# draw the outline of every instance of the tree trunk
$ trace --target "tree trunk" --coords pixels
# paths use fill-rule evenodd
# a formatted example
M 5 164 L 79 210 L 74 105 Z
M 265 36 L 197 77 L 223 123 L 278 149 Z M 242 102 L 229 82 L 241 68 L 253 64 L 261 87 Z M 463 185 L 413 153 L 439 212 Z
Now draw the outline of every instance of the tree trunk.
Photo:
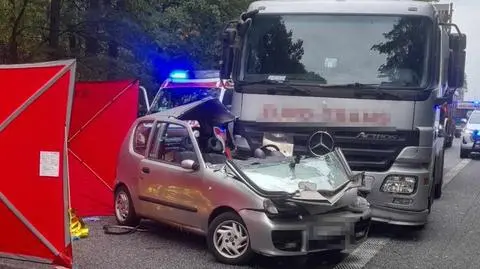
M 109 33 L 108 49 L 109 63 L 109 71 L 107 75 L 107 79 L 116 79 L 117 67 L 116 60 L 118 59 L 119 53 L 119 46 L 115 39 L 116 37 L 116 33 L 115 28 L 109 28 L 111 29 L 106 29 Z M 114 13 L 120 13 L 124 11 L 125 4 L 123 0 L 118 0 L 116 8 L 113 7 L 111 0 L 104 0 L 104 5 L 107 11 L 107 17 L 110 11 L 114 10 L 113 14 Z M 114 25 L 112 23 L 106 26 L 107 28 Z M 117 16 L 112 16 L 116 19 L 120 17 Z
M 87 17 L 88 20 L 87 27 L 86 48 L 85 53 L 87 57 L 93 57 L 97 55 L 99 48 L 97 37 L 98 31 L 98 25 L 96 16 L 98 16 L 99 12 L 99 0 L 89 0 L 88 14 Z
M 53 60 L 54 59 L 58 58 L 59 54 L 58 50 L 59 44 L 60 22 L 60 18 L 61 0 L 51 0 L 50 7 L 50 18 L 49 41 L 49 45 L 51 49 L 51 53 L 50 56 Z
M 20 24 L 22 20 L 25 13 L 26 8 L 29 2 L 29 0 L 23 0 L 21 9 L 17 17 L 14 16 L 16 15 L 12 15 L 11 22 L 12 20 L 13 24 L 12 30 L 10 34 L 8 45 L 8 60 L 7 62 L 11 64 L 16 64 L 19 62 L 18 41 L 18 37 L 20 34 Z M 12 14 L 15 14 L 15 6 L 13 6 L 13 10 Z M 14 5 L 14 3 L 12 0 L 12 4 Z

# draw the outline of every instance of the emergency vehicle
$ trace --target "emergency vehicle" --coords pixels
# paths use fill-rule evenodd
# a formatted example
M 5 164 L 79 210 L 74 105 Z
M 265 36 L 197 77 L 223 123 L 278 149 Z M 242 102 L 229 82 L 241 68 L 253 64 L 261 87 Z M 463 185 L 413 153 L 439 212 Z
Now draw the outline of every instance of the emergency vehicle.
M 175 70 L 170 73 L 169 78 L 164 81 L 160 87 L 153 100 L 147 113 L 150 114 L 162 111 L 193 102 L 208 97 L 213 97 L 218 98 L 230 110 L 233 90 L 233 84 L 228 81 L 220 81 L 219 70 L 201 70 L 197 71 Z

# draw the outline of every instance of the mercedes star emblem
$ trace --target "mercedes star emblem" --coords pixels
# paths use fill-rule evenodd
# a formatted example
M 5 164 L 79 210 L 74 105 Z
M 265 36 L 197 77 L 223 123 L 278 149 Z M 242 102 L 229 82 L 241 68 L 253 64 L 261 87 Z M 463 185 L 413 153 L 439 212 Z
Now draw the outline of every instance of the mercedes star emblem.
M 310 136 L 307 143 L 307 147 L 310 153 L 315 156 L 321 156 L 333 151 L 334 147 L 334 141 L 332 137 L 329 133 L 322 131 L 318 131 Z

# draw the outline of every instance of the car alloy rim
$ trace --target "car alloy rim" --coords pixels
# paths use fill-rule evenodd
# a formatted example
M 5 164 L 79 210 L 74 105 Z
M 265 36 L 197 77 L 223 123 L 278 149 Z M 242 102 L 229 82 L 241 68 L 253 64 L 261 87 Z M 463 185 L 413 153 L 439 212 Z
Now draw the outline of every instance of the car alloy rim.
M 231 220 L 220 223 L 222 224 L 218 225 L 215 231 L 213 240 L 216 251 L 226 258 L 233 259 L 237 258 L 241 256 L 247 251 L 249 244 L 249 237 L 246 229 L 243 225 L 238 222 Z
M 115 206 L 116 215 L 119 220 L 121 221 L 125 221 L 127 218 L 129 211 L 129 200 L 127 194 L 124 192 L 122 191 L 117 194 L 117 196 Z

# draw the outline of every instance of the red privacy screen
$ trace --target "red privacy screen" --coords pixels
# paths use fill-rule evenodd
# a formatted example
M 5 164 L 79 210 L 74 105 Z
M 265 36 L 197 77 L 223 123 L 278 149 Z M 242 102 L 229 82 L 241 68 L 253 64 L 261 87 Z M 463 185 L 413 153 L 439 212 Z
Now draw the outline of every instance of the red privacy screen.
M 113 185 L 115 178 L 116 164 L 120 147 L 132 123 L 137 119 L 138 107 L 139 83 L 134 80 L 124 80 L 122 81 L 90 82 L 78 82 L 75 87 L 75 92 L 72 113 L 72 118 L 68 144 L 69 152 L 70 182 L 71 203 L 78 216 L 101 216 L 113 214 Z
M 75 61 L 66 61 L 24 65 L 0 65 L 0 183 L 0 256 L 65 266 L 70 268 L 72 263 L 71 242 L 69 230 L 69 219 L 68 178 L 66 156 L 66 135 L 69 125 L 71 102 L 73 91 Z

